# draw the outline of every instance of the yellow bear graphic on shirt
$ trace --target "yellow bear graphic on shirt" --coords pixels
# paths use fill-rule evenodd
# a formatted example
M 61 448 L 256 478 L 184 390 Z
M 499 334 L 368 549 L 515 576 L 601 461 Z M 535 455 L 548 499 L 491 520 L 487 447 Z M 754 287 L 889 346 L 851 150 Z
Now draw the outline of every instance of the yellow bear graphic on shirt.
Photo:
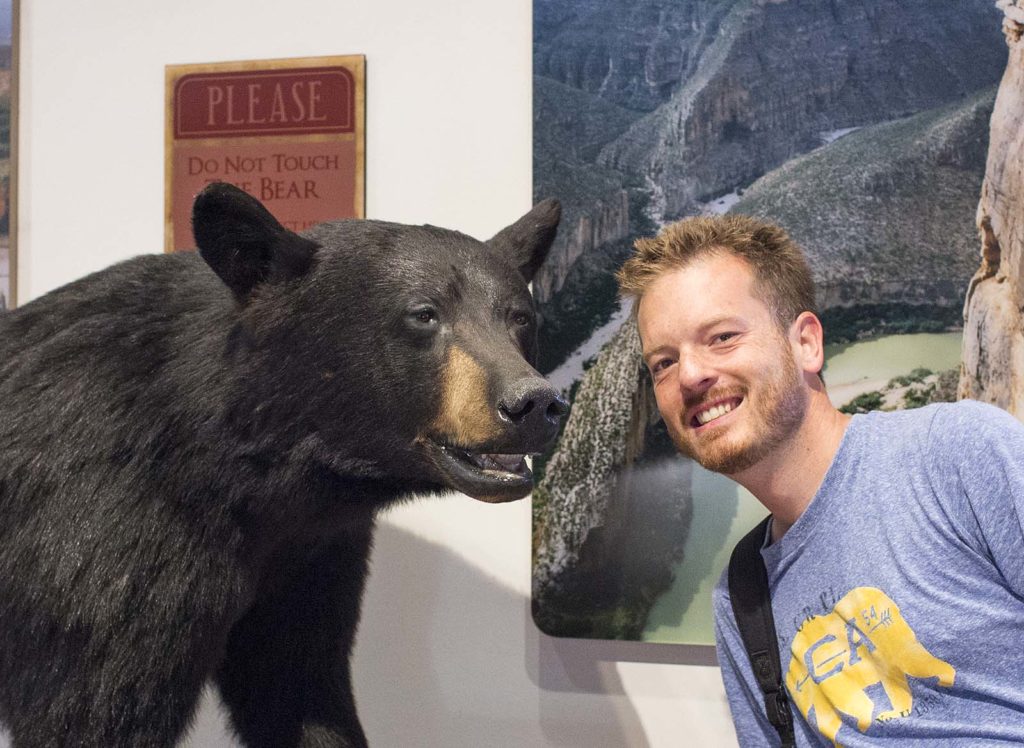
M 954 683 L 955 671 L 952 666 L 930 654 L 919 641 L 894 601 L 879 589 L 859 586 L 841 598 L 830 614 L 810 617 L 798 630 L 791 647 L 792 654 L 786 678 L 787 689 L 798 709 L 810 723 L 810 711 L 813 706 L 817 730 L 836 745 L 841 722 L 840 712 L 855 718 L 860 731 L 865 732 L 871 724 L 875 705 L 865 690 L 880 683 L 892 706 L 875 717 L 880 722 L 910 716 L 914 701 L 906 678 L 938 678 L 938 685 L 949 687 Z

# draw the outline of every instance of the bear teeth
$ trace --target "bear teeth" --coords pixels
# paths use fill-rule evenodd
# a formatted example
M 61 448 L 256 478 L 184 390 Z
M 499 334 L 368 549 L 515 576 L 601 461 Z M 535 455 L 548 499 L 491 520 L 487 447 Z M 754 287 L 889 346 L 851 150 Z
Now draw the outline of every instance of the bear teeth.
M 489 471 L 496 471 L 509 473 L 522 473 L 525 468 L 525 460 L 523 455 L 513 454 L 479 454 L 467 453 L 470 462 L 479 469 Z
M 521 472 L 523 467 L 525 467 L 524 455 L 508 454 L 491 454 L 484 457 L 499 468 L 507 472 Z
M 525 474 L 527 470 L 524 454 L 480 454 L 462 450 L 455 450 L 464 461 L 483 471 L 519 474 Z

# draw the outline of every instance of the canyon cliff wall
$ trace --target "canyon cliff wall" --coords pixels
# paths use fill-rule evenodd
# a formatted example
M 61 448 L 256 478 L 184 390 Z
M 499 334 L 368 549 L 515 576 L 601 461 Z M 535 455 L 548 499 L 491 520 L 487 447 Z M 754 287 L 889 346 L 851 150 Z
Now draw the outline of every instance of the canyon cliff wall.
M 977 265 L 977 244 L 973 218 L 986 167 L 986 148 L 995 92 L 993 88 L 953 103 L 900 120 L 866 127 L 773 170 L 747 188 L 730 211 L 765 218 L 783 226 L 806 253 L 817 286 L 819 311 L 843 307 L 892 304 L 950 307 L 949 323 L 957 323 L 967 282 Z
M 998 15 L 990 2 L 937 3 L 932 0 L 902 0 L 896 3 L 867 0 L 736 0 L 717 25 L 716 33 L 692 65 L 692 72 L 670 97 L 603 149 L 598 160 L 602 165 L 651 179 L 663 192 L 665 217 L 672 218 L 695 212 L 697 202 L 727 192 L 821 143 L 821 132 L 885 121 L 942 105 L 988 85 L 1003 63 L 1003 51 L 997 48 Z

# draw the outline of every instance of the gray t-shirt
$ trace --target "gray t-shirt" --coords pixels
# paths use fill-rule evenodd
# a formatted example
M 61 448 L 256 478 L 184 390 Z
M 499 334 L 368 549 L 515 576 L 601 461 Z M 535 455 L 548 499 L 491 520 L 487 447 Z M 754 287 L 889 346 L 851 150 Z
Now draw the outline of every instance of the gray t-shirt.
M 807 509 L 779 542 L 764 548 L 783 669 L 796 718 L 797 745 L 991 746 L 1024 745 L 1024 426 L 1003 411 L 971 400 L 908 411 L 854 416 L 823 482 Z M 718 655 L 739 741 L 743 747 L 780 744 L 769 722 L 732 614 L 724 574 L 713 592 Z

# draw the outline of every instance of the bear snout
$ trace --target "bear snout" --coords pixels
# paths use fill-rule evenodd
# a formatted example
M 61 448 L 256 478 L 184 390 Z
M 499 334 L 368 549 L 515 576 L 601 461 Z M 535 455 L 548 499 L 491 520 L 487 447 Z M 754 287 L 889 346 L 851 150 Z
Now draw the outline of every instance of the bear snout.
M 518 380 L 509 386 L 498 400 L 498 410 L 501 417 L 515 429 L 516 437 L 531 448 L 522 451 L 539 451 L 546 446 L 557 436 L 562 417 L 568 413 L 568 402 L 547 381 L 538 377 L 527 377 Z

